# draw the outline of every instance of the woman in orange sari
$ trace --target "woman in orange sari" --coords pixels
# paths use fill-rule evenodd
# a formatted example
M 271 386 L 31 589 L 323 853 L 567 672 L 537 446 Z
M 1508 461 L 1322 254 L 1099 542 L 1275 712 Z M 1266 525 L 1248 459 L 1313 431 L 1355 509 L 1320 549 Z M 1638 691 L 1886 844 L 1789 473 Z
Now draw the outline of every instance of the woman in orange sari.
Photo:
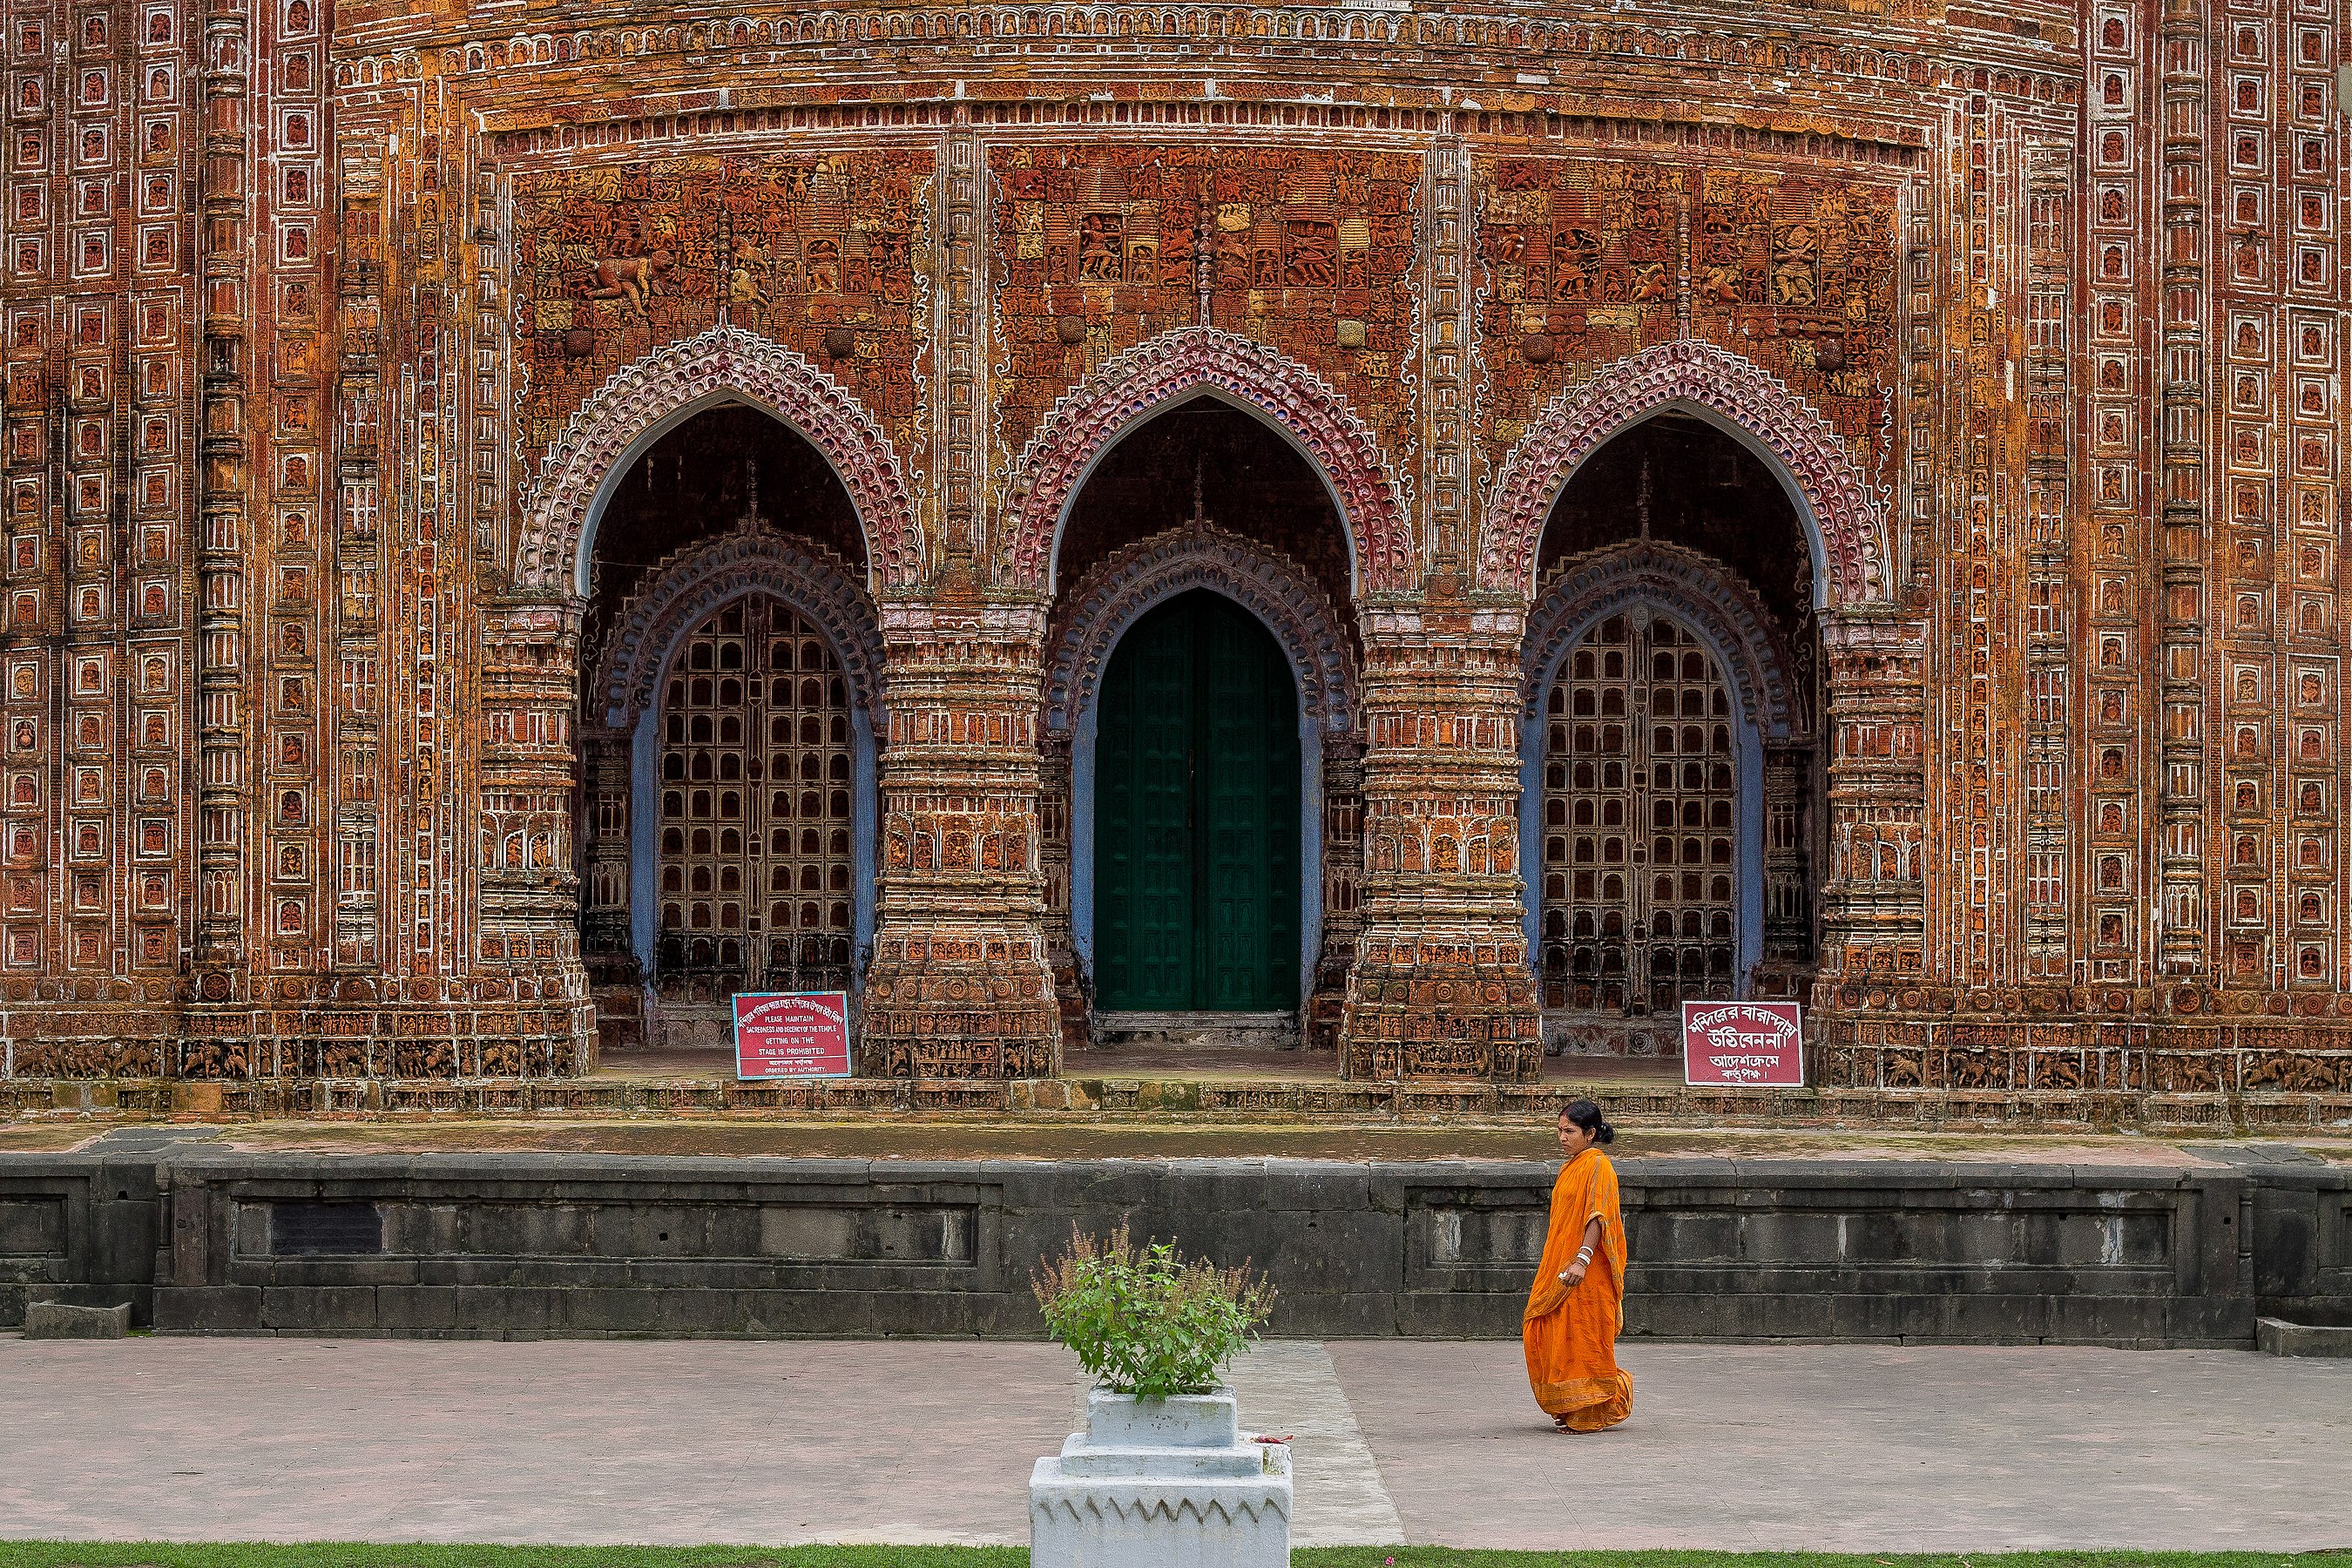
M 1613 1346 L 1622 1326 L 1626 1247 L 1614 1167 L 1598 1146 L 1613 1142 L 1614 1132 L 1592 1100 L 1579 1099 L 1561 1111 L 1557 1132 L 1566 1161 L 1553 1189 L 1547 1241 L 1523 1317 L 1523 1343 L 1528 1376 L 1537 1401 L 1562 1432 L 1595 1432 L 1621 1423 L 1630 1415 L 1632 1379 L 1616 1365 Z

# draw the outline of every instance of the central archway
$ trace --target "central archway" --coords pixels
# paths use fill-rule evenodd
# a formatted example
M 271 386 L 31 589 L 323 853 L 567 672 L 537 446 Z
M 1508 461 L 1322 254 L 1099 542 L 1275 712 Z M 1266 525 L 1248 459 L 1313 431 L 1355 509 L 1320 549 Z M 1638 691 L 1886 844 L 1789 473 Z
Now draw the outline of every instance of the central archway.
M 1359 777 L 1361 740 L 1355 707 L 1357 647 L 1346 595 L 1356 564 L 1326 477 L 1287 440 L 1223 399 L 1196 396 L 1159 411 L 1091 466 L 1086 489 L 1066 509 L 1045 666 L 1041 862 L 1046 882 L 1049 939 L 1063 996 L 1065 1037 L 1073 1050 L 1106 1044 L 1187 1051 L 1206 1046 L 1328 1047 L 1355 941 L 1360 858 Z M 1282 707 L 1297 784 L 1286 794 L 1295 821 L 1294 911 L 1258 923 L 1276 933 L 1294 983 L 1266 988 L 1293 1004 L 1222 1020 L 1114 1016 L 1121 986 L 1097 996 L 1102 887 L 1117 874 L 1101 867 L 1097 825 L 1108 781 L 1099 773 L 1107 676 L 1122 641 L 1161 605 L 1202 589 L 1260 626 L 1282 656 Z
M 1331 918 L 1348 919 L 1354 911 L 1354 840 L 1335 841 L 1325 822 L 1336 805 L 1352 818 L 1352 795 L 1332 796 L 1331 778 L 1356 752 L 1356 658 L 1344 625 L 1320 586 L 1298 563 L 1213 524 L 1175 529 L 1119 550 L 1090 570 L 1074 594 L 1065 632 L 1052 644 L 1046 666 L 1045 718 L 1050 751 L 1067 758 L 1068 858 L 1064 901 L 1075 953 L 1090 974 L 1097 965 L 1099 719 L 1108 668 L 1130 631 L 1155 609 L 1190 593 L 1207 592 L 1236 606 L 1273 638 L 1286 663 L 1297 747 L 1297 971 L 1300 988 L 1312 988 Z
M 1048 411 L 1017 460 L 1002 508 L 1011 522 L 1005 550 L 1009 575 L 1020 584 L 1051 590 L 1057 574 L 1061 530 L 1074 500 L 1097 462 L 1128 433 L 1162 411 L 1203 397 L 1236 408 L 1279 435 L 1321 479 L 1349 541 L 1354 588 L 1360 592 L 1406 586 L 1416 554 L 1407 507 L 1374 436 L 1343 396 L 1312 371 L 1264 343 L 1215 328 L 1176 328 L 1106 362 Z

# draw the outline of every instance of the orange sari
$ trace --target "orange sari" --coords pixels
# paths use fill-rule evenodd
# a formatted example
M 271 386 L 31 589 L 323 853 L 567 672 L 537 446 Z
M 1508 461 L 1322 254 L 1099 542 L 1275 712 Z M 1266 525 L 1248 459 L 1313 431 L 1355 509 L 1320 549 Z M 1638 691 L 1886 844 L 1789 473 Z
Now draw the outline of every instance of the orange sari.
M 1622 1326 L 1626 1247 L 1616 1175 L 1607 1157 L 1590 1148 L 1567 1163 L 1554 1185 L 1547 1242 L 1523 1315 L 1523 1344 L 1529 1380 L 1538 1405 L 1575 1431 L 1597 1431 L 1625 1420 L 1630 1415 L 1632 1380 L 1615 1363 L 1613 1346 Z M 1558 1278 L 1573 1263 L 1588 1223 L 1597 1217 L 1601 1223 L 1601 1237 L 1582 1283 L 1571 1289 Z

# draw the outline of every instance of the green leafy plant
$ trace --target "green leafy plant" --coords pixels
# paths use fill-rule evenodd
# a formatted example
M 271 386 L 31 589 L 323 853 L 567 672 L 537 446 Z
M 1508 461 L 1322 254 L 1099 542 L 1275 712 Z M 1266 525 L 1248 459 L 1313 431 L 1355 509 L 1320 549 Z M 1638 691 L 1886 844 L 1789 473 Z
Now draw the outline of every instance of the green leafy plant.
M 1045 1267 L 1032 1281 L 1050 1337 L 1076 1352 L 1084 1371 L 1115 1392 L 1149 1398 L 1210 1392 L 1220 1373 L 1268 1318 L 1275 1295 L 1272 1286 L 1247 1265 L 1223 1269 L 1202 1258 L 1183 1259 L 1171 1244 L 1150 1241 L 1138 1247 L 1124 1223 L 1108 1239 L 1098 1240 L 1074 1227 L 1070 1251 Z

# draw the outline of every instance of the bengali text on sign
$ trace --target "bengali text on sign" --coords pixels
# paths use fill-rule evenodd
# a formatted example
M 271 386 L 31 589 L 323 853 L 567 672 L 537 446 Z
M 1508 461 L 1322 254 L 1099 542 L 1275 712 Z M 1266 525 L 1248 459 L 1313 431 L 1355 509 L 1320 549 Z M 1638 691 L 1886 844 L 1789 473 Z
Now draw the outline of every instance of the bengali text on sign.
M 848 999 L 845 993 L 737 994 L 733 999 L 739 1079 L 849 1076 L 852 1071 Z
M 1792 1002 L 1683 1002 L 1685 1083 L 1694 1086 L 1733 1087 L 1798 1087 L 1804 1083 L 1800 1004 Z

